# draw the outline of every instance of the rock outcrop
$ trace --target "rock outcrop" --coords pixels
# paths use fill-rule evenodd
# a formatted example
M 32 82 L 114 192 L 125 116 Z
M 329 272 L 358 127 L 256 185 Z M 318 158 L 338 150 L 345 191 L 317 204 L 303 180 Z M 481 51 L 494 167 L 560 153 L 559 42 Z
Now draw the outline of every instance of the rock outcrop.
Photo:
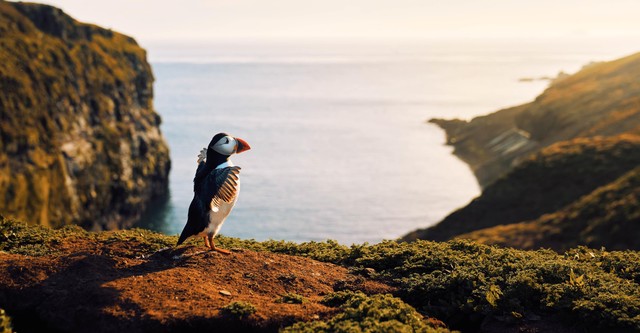
M 0 2 L 0 213 L 37 224 L 54 227 L 77 224 L 89 229 L 110 229 L 129 226 L 138 219 L 152 198 L 166 194 L 170 162 L 167 146 L 159 128 L 160 118 L 153 108 L 153 75 L 144 50 L 130 37 L 92 25 L 77 22 L 59 9 L 43 4 Z
M 498 111 L 489 115 L 477 117 L 470 121 L 434 119 L 430 120 L 444 129 L 447 134 L 447 142 L 455 147 L 455 154 L 470 165 L 483 189 L 503 176 L 530 155 L 555 143 L 581 137 L 610 136 L 621 134 L 640 134 L 640 74 L 640 53 L 609 62 L 591 63 L 575 74 L 554 80 L 550 87 L 530 103 Z

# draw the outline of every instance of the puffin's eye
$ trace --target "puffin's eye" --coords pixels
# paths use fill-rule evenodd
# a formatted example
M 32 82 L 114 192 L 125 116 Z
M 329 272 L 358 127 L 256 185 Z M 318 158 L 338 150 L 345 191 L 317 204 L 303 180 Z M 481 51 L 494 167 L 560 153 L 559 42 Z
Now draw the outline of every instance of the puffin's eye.
M 225 144 L 228 144 L 229 142 L 229 138 L 226 138 L 226 140 Z

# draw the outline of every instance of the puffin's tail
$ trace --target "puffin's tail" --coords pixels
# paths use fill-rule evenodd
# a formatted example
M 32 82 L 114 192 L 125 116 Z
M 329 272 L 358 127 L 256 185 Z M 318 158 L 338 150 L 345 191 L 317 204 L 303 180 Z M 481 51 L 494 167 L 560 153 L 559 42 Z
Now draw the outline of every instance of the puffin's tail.
M 176 245 L 177 246 L 181 245 L 190 235 L 188 235 L 188 233 L 186 231 L 187 228 L 185 228 L 182 232 Z
M 198 233 L 194 230 L 194 224 L 197 220 L 197 208 L 196 210 L 197 202 L 195 196 L 189 207 L 188 215 L 187 217 L 187 221 L 182 231 L 178 241 L 176 245 L 177 246 L 181 245 L 186 239 Z

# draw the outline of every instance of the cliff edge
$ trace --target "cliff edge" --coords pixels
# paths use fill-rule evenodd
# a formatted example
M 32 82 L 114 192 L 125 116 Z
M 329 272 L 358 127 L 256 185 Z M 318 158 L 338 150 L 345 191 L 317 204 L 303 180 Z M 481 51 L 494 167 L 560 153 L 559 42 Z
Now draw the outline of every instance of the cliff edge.
M 589 64 L 577 73 L 554 80 L 548 88 L 532 102 L 522 105 L 500 110 L 491 114 L 474 118 L 470 121 L 435 119 L 429 121 L 445 129 L 447 136 L 447 143 L 455 147 L 454 154 L 470 165 L 483 189 L 507 173 L 529 156 L 555 143 L 581 137 L 612 136 L 623 134 L 640 134 L 640 110 L 637 106 L 640 102 L 640 53 L 612 61 Z
M 75 224 L 91 229 L 110 229 L 129 226 L 137 220 L 152 198 L 166 194 L 170 163 L 167 145 L 159 129 L 160 117 L 153 109 L 153 75 L 144 50 L 130 37 L 92 25 L 77 22 L 59 9 L 46 5 L 0 1 L 0 213 L 37 224 L 54 227 Z

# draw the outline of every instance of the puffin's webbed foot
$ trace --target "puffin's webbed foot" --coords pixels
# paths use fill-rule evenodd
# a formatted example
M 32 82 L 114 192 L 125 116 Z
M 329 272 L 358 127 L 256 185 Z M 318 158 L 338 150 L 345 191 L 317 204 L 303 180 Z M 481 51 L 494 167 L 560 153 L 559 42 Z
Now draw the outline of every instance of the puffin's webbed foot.
M 213 236 L 208 237 L 208 239 L 210 249 L 226 255 L 230 255 L 232 253 L 228 250 L 216 247 L 213 238 Z
M 231 251 L 225 249 L 219 248 L 214 245 L 212 248 L 212 250 L 213 250 L 226 255 L 230 255 L 231 253 Z

